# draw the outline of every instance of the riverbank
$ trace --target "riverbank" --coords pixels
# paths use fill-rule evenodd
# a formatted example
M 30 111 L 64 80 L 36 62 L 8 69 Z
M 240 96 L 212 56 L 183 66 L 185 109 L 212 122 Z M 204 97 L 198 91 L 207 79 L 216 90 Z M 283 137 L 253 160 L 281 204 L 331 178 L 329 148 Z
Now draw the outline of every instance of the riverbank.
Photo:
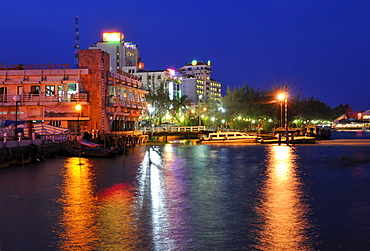
M 30 144 L 26 146 L 8 147 L 0 148 L 0 168 L 5 168 L 14 165 L 35 164 L 40 161 L 44 159 L 55 157 L 55 156 L 71 147 L 69 141 L 61 141 L 63 142 L 58 142 L 42 144 L 38 145 L 34 144 Z

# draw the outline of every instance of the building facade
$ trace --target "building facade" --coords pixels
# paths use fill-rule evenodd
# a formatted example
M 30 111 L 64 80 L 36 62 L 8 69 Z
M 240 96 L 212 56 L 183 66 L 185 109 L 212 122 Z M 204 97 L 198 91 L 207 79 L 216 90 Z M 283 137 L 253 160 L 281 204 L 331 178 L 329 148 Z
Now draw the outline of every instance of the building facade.
M 210 60 L 207 64 L 200 61 L 194 60 L 190 63 L 177 70 L 181 76 L 181 89 L 182 93 L 188 95 L 190 99 L 191 99 L 197 102 L 201 100 L 202 102 L 209 101 L 221 101 L 221 83 L 211 78 L 211 74 L 212 70 Z
M 131 42 L 124 41 L 124 35 L 119 32 L 104 32 L 103 35 L 103 40 L 95 43 L 88 48 L 91 49 L 99 49 L 106 52 L 110 54 L 110 71 L 114 73 L 119 73 L 126 72 L 132 74 L 136 73 L 137 69 L 141 67 L 140 51 L 137 45 Z
M 79 69 L 0 69 L 0 117 L 1 121 L 10 120 L 41 122 L 52 125 L 67 128 L 74 132 L 79 128 L 90 131 L 94 130 L 99 132 L 106 133 L 125 131 L 131 131 L 137 129 L 146 110 L 145 92 L 141 83 L 136 76 L 127 73 L 121 74 L 110 72 L 110 55 L 99 49 L 93 50 L 79 50 Z M 77 103 L 83 108 L 78 112 L 76 108 Z
M 175 74 L 175 70 L 171 69 L 166 70 L 152 71 L 141 70 L 137 71 L 135 75 L 139 77 L 139 79 L 142 83 L 144 89 L 150 92 L 156 93 L 157 88 L 162 88 L 167 91 L 168 91 L 170 100 L 175 100 L 182 96 L 179 78 Z

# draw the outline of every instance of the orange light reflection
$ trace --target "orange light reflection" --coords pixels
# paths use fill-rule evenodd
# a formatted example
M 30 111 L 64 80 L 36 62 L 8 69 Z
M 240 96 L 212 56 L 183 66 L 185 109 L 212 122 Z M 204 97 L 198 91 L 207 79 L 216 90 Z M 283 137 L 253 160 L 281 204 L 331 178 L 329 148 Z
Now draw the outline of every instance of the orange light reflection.
M 61 228 L 63 229 L 61 233 L 59 233 L 59 246 L 60 250 L 91 250 L 91 247 L 96 240 L 96 219 L 97 213 L 94 209 L 96 200 L 93 194 L 93 187 L 92 183 L 94 175 L 91 170 L 89 161 L 87 159 L 75 157 L 67 159 L 63 171 L 62 175 L 64 179 L 61 190 L 62 195 L 60 201 L 62 205 L 62 210 L 60 222 Z M 82 165 L 79 165 L 80 161 Z
M 262 250 L 310 250 L 308 239 L 306 232 L 310 226 L 307 220 L 308 208 L 303 199 L 302 184 L 296 171 L 297 167 L 296 160 L 296 156 L 293 148 L 286 146 L 270 145 L 267 161 L 267 170 L 265 180 L 261 192 L 261 201 L 256 210 L 260 218 L 260 227 L 257 234 L 258 243 L 255 249 Z

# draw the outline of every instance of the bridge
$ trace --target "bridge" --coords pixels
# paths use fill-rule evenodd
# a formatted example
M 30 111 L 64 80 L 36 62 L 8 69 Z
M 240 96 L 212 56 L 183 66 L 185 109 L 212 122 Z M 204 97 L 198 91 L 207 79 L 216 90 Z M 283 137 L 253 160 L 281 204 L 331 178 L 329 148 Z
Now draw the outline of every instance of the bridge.
M 143 134 L 151 134 L 170 133 L 201 133 L 207 130 L 205 126 L 192 126 L 174 127 L 170 127 L 162 126 L 164 127 L 159 126 L 157 127 L 144 127 L 140 130 L 142 133 Z

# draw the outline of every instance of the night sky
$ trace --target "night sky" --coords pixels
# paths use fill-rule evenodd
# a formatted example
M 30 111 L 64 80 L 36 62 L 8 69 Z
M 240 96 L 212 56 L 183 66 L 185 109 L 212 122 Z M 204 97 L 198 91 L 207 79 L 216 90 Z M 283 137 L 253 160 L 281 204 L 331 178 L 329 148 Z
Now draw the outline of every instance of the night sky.
M 356 111 L 370 109 L 370 1 L 346 0 L 311 0 L 307 1 L 265 0 L 164 1 L 160 0 L 123 1 L 119 0 L 91 1 L 46 1 L 13 0 L 2 1 L 0 12 L 1 31 L 0 48 L 0 61 L 3 65 L 22 64 L 73 63 L 75 22 L 75 16 L 79 16 L 80 48 L 84 49 L 101 39 L 101 33 L 105 31 L 119 31 L 125 34 L 125 40 L 138 44 L 146 70 L 160 70 L 168 68 L 179 68 L 194 59 L 205 62 L 212 60 L 212 78 L 222 82 L 224 94 L 228 85 L 232 88 L 243 86 L 247 81 L 252 87 L 271 90 L 275 87 L 281 87 L 286 84 L 291 95 L 318 98 L 332 107 L 348 104 Z

